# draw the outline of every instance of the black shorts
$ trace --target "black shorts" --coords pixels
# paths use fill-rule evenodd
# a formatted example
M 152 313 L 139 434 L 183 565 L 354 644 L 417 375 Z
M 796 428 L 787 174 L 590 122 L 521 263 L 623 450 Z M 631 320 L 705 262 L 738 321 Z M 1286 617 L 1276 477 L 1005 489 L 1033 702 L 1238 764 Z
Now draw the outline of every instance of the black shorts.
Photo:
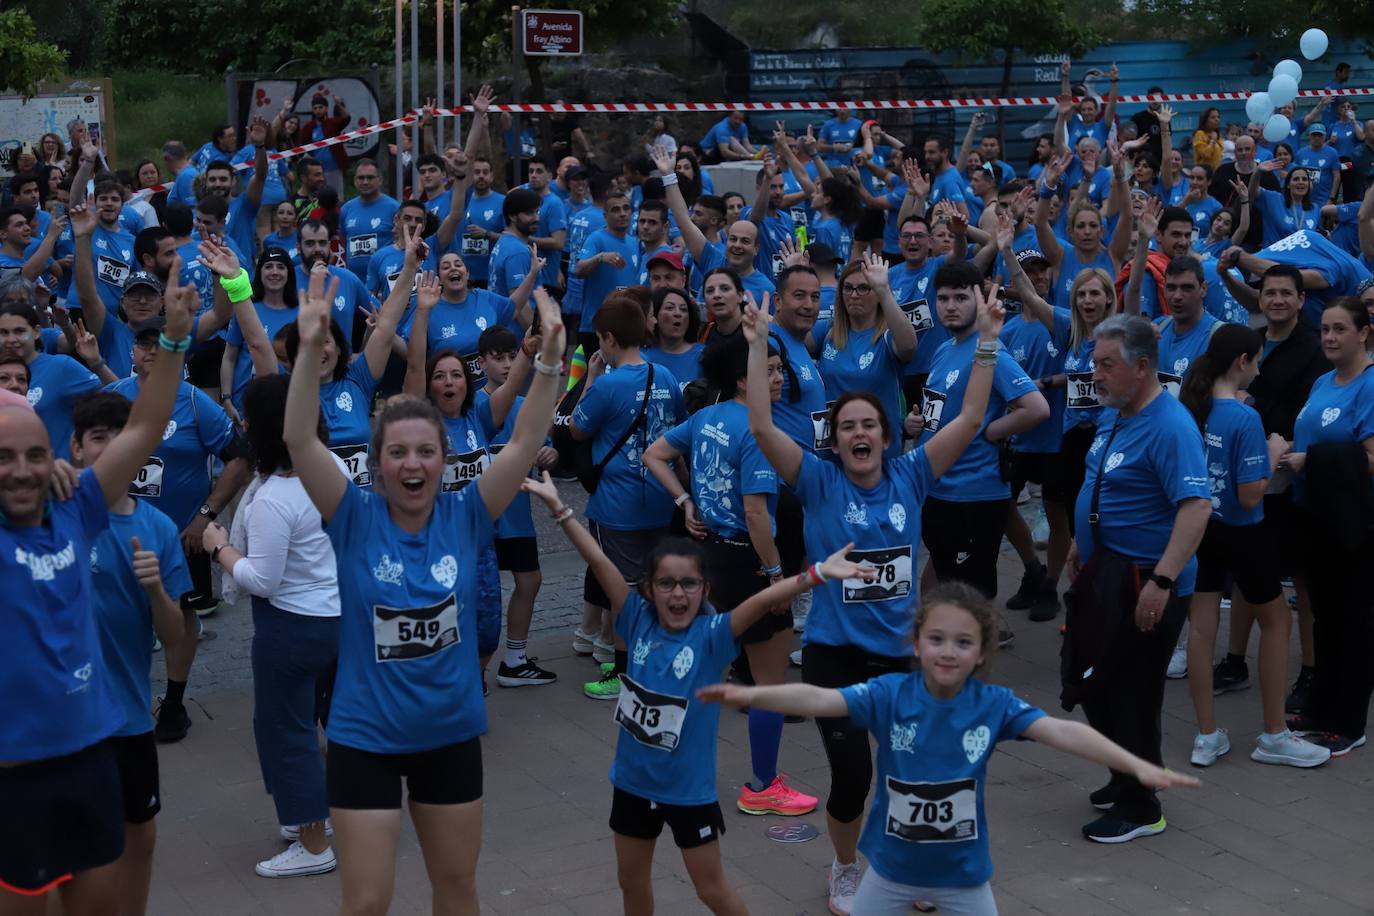
M 712 604 L 722 610 L 733 610 L 749 598 L 768 587 L 769 581 L 763 572 L 762 565 L 750 541 L 746 539 L 725 538 L 709 534 L 702 544 L 706 557 L 711 585 L 710 598 Z M 782 613 L 766 613 L 739 636 L 742 645 L 765 642 L 778 632 L 791 629 L 794 621 L 790 606 Z
M 615 787 L 609 824 L 614 833 L 633 838 L 652 840 L 657 839 L 665 824 L 671 829 L 676 846 L 681 849 L 695 848 L 717 840 L 725 831 L 723 816 L 718 802 L 694 806 L 662 805 Z
M 498 569 L 515 573 L 536 572 L 540 570 L 540 565 L 537 541 L 536 537 L 517 537 L 513 538 L 495 538 L 494 543 Z
M 589 519 L 587 528 L 602 550 L 617 568 L 630 588 L 636 588 L 643 573 L 643 565 L 645 557 L 666 533 L 666 529 L 655 529 L 628 531 L 606 528 Z M 599 608 L 610 609 L 610 601 L 589 567 L 584 574 L 583 601 Z
M 804 540 L 804 510 L 793 489 L 784 484 L 779 486 L 775 511 L 775 544 L 778 550 L 784 576 L 797 575 L 805 568 L 806 552 Z
M 1213 519 L 1208 522 L 1204 536 L 1197 550 L 1196 592 L 1220 592 L 1224 590 L 1228 572 L 1240 593 L 1249 604 L 1259 606 L 1280 597 L 1282 592 L 1274 542 L 1262 524 L 1228 525 Z
M 0 884 L 0 891 L 17 891 L 24 894 L 42 894 L 79 872 L 110 864 L 123 855 L 125 843 L 124 804 L 117 759 L 110 741 L 103 741 L 68 755 L 0 769 Z
M 882 239 L 884 235 L 885 221 L 885 211 L 877 209 L 864 208 L 863 214 L 855 228 L 853 237 L 855 242 L 865 242 Z
M 853 645 L 835 646 L 810 642 L 803 649 L 802 679 L 805 684 L 837 689 L 860 683 L 891 673 L 909 673 L 914 665 L 914 655 L 895 657 L 878 655 Z M 913 608 L 913 648 L 915 642 Z
M 1273 547 L 1271 557 L 1276 571 L 1280 577 L 1290 577 L 1302 574 L 1308 562 L 1308 544 L 1302 535 L 1304 524 L 1302 514 L 1294 503 L 1291 488 L 1288 492 L 1264 495 L 1263 504 L 1264 515 L 1261 525 L 1265 538 Z
M 220 385 L 220 368 L 226 344 L 225 338 L 213 337 L 200 348 L 190 353 L 185 360 L 187 379 L 194 387 L 205 389 L 218 389 Z
M 150 731 L 139 735 L 113 737 L 109 739 L 117 760 L 124 801 L 124 818 L 127 823 L 138 824 L 146 823 L 158 814 L 161 808 L 159 765 L 154 733 Z
M 1044 453 L 1022 452 L 1012 450 L 1010 454 L 1011 458 L 1011 493 L 1013 499 L 1017 498 L 1028 482 L 1041 484 L 1043 498 L 1048 501 L 1063 505 L 1069 501 L 1065 485 L 1063 470 L 1063 462 L 1059 453 Z
M 331 808 L 370 810 L 388 810 L 401 808 L 401 781 L 404 776 L 409 799 L 414 802 L 437 805 L 464 804 L 482 799 L 483 774 L 480 738 L 472 739 L 421 752 L 394 754 L 380 754 L 357 749 L 329 741 L 326 762 L 327 799 Z

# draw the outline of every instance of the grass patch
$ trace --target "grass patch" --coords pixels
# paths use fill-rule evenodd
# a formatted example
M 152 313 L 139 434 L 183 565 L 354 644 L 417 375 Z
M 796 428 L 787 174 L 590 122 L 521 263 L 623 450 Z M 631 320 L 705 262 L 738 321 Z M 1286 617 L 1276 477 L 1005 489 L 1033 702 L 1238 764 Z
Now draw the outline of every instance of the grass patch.
M 185 143 L 190 153 L 209 140 L 212 128 L 226 119 L 223 78 L 171 74 L 166 72 L 116 70 L 102 75 L 111 78 L 114 90 L 114 117 L 120 167 L 131 168 L 142 159 L 151 159 L 162 169 L 160 147 L 166 140 L 177 139 Z

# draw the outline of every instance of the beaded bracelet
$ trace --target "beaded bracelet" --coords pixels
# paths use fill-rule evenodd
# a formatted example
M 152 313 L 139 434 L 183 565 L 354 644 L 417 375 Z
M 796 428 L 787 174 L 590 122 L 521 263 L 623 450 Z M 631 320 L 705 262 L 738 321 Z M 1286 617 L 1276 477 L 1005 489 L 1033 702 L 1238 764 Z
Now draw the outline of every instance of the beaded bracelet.
M 552 513 L 551 516 L 554 522 L 560 524 L 572 518 L 576 511 L 570 506 L 566 506 L 557 513 Z

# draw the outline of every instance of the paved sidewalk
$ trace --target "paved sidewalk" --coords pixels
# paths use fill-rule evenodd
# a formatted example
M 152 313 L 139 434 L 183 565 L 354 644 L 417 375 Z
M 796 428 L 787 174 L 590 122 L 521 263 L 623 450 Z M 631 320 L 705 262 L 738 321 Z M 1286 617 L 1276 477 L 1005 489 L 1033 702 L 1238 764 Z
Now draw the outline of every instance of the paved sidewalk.
M 1030 742 L 1003 744 L 989 768 L 987 798 L 997 897 L 1002 914 L 1357 914 L 1374 912 L 1374 747 L 1310 771 L 1258 765 L 1247 758 L 1259 727 L 1258 687 L 1218 698 L 1218 719 L 1231 729 L 1233 752 L 1203 775 L 1203 788 L 1166 797 L 1167 832 L 1117 848 L 1084 842 L 1078 828 L 1096 816 L 1085 796 L 1104 782 L 1104 770 Z M 491 732 L 483 739 L 486 807 L 479 884 L 484 914 L 605 914 L 621 912 L 611 835 L 606 823 L 612 791 L 606 777 L 616 738 L 611 705 L 583 698 L 580 685 L 595 673 L 591 660 L 572 655 L 568 635 L 580 612 L 581 564 L 556 534 L 541 530 L 545 576 L 530 650 L 562 677 L 556 685 L 532 690 L 491 688 Z M 281 849 L 272 804 L 261 788 L 251 726 L 250 615 L 242 604 L 206 620 L 216 639 L 203 644 L 191 685 L 193 728 L 185 742 L 160 749 L 164 798 L 150 912 L 156 916 L 310 916 L 338 911 L 338 875 L 280 880 L 257 878 L 252 865 Z M 746 716 L 725 711 L 721 725 L 718 784 L 728 832 L 721 843 L 729 877 L 755 914 L 824 914 L 828 841 L 783 845 L 766 838 L 765 829 L 785 819 L 746 817 L 732 803 L 749 768 Z M 990 676 L 1051 713 L 1057 712 L 1058 624 L 1030 624 L 1021 613 L 1007 612 L 1017 644 L 998 656 Z M 816 730 L 811 722 L 786 727 L 780 764 L 797 787 L 824 798 L 829 774 Z M 670 835 L 665 832 L 656 856 L 655 887 L 659 914 L 702 913 Z M 408 819 L 398 861 L 394 914 L 429 914 L 429 886 Z M 1164 713 L 1167 763 L 1186 770 L 1194 727 L 1185 681 L 1170 683 Z M 1002 597 L 1016 589 L 1020 569 L 1012 555 L 1002 557 Z M 823 813 L 800 819 L 825 831 Z

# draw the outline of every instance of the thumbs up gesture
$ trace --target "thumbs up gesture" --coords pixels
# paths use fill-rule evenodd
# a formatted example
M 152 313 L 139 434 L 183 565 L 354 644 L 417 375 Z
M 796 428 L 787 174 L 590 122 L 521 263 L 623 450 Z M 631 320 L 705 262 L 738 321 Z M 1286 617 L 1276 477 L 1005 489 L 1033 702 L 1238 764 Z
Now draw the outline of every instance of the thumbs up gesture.
M 139 538 L 135 535 L 131 540 L 133 553 L 132 558 L 132 567 L 136 578 L 145 591 L 153 593 L 162 588 L 162 584 L 159 561 L 156 553 L 142 548 Z

